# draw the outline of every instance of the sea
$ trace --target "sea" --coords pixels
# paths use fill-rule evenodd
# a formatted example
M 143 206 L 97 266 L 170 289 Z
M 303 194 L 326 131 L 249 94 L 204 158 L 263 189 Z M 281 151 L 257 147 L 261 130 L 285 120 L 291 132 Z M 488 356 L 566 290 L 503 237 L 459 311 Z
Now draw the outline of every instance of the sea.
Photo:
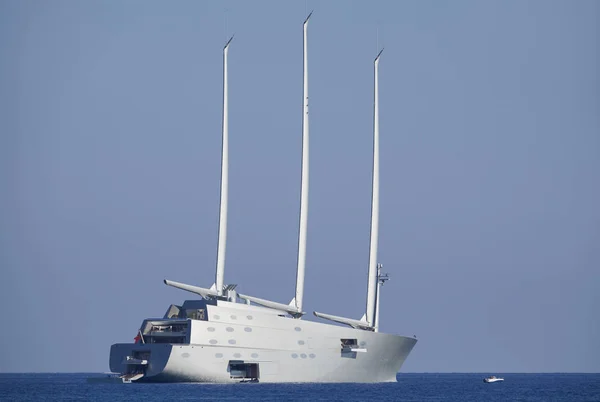
M 104 377 L 102 373 L 16 373 L 12 374 L 2 373 L 0 377 L 0 401 L 36 401 L 40 400 L 81 401 L 203 401 L 368 401 L 376 400 L 387 401 L 588 401 L 600 402 L 600 374 L 551 374 L 493 373 L 499 377 L 504 377 L 504 382 L 485 384 L 483 379 L 488 373 L 399 373 L 396 383 L 370 384 L 272 384 L 250 383 L 225 385 L 185 383 L 173 384 L 144 384 L 92 383 L 87 379 Z

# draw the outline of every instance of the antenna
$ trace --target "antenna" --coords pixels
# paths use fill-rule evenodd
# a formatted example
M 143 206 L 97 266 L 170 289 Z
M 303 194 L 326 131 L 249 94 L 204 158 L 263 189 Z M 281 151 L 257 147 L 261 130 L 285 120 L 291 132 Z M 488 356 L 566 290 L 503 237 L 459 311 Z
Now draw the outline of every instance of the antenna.
M 222 297 L 223 293 L 225 256 L 226 252 L 227 222 L 228 190 L 228 69 L 227 65 L 228 49 L 233 37 L 233 35 L 226 43 L 223 49 L 223 95 L 222 118 L 222 145 L 221 168 L 220 208 L 217 252 L 216 275 L 215 280 L 217 295 Z
M 225 38 L 227 38 L 228 34 L 228 10 L 226 7 L 224 10 L 224 30 Z M 231 40 L 230 38 L 229 42 Z
M 308 71 L 307 48 L 307 33 L 308 23 L 313 11 L 310 12 L 303 24 L 303 100 L 302 141 L 302 157 L 301 180 L 301 195 L 299 225 L 298 248 L 296 289 L 295 300 L 295 305 L 298 311 L 302 311 L 304 285 L 306 251 L 307 225 L 308 201 L 309 179 L 309 119 L 308 96 Z
M 369 261 L 368 280 L 366 311 L 366 319 L 369 325 L 373 327 L 375 323 L 376 301 L 378 273 L 376 261 L 377 261 L 378 237 L 379 215 L 379 116 L 378 83 L 378 69 L 379 61 L 383 48 L 377 55 L 374 61 L 374 107 L 373 126 L 374 130 L 373 143 L 372 199 L 371 214 L 370 245 Z
M 379 332 L 380 302 L 380 297 L 381 287 L 390 279 L 389 274 L 380 272 L 383 268 L 383 264 L 379 263 L 377 266 L 377 285 L 376 306 L 376 310 L 374 328 L 374 332 Z

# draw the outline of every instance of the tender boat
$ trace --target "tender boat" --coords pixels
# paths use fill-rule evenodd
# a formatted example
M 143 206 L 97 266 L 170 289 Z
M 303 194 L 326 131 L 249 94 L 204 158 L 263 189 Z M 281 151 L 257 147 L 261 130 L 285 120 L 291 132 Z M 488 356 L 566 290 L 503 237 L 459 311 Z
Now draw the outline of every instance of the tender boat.
M 496 382 L 505 381 L 503 380 L 505 379 L 494 376 L 489 376 L 491 377 L 484 378 L 483 382 L 484 381 L 486 383 L 492 383 Z

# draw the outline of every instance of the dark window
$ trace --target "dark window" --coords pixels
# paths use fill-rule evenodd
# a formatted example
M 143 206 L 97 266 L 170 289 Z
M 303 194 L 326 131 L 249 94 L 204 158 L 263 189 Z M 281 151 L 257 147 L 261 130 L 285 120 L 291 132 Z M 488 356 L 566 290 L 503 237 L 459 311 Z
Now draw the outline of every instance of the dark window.
M 353 348 L 357 348 L 358 346 L 358 344 L 357 339 L 348 339 L 342 338 L 341 341 L 341 345 L 342 351 L 349 351 Z
M 246 363 L 242 361 L 230 361 L 229 364 L 228 370 L 230 373 L 230 377 L 235 379 L 239 379 L 258 380 L 259 376 L 259 368 L 257 363 Z

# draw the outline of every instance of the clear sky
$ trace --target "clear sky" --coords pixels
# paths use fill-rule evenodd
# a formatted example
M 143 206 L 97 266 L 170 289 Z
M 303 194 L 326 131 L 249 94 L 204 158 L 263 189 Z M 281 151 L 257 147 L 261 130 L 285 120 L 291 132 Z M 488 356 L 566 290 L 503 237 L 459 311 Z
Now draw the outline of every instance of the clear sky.
M 143 318 L 162 316 L 170 303 L 180 303 L 191 295 L 163 285 L 164 278 L 210 287 L 214 280 L 220 175 L 222 48 L 228 34 L 237 34 L 230 50 L 230 211 L 225 283 L 237 283 L 239 291 L 287 304 L 294 294 L 300 178 L 302 79 L 302 23 L 308 11 L 315 9 L 308 34 L 311 111 L 311 172 L 305 308 L 360 319 L 365 307 L 372 164 L 372 63 L 378 43 L 386 48 L 380 64 L 381 156 L 381 221 L 379 258 L 393 279 L 382 289 L 381 330 L 420 338 L 402 371 L 600 371 L 600 110 L 599 1 L 329 1 L 265 2 L 0 0 L 0 294 L 3 328 L 0 332 L 0 371 L 107 371 L 110 344 L 132 341 Z

